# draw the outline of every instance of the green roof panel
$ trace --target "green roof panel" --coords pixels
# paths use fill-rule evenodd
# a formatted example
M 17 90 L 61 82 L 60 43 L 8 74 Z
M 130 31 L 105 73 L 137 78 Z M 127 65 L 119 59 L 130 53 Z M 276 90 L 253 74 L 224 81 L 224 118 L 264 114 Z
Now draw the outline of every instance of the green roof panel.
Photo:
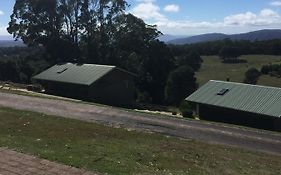
M 67 64 L 56 65 L 37 75 L 32 78 L 36 80 L 41 80 L 52 81 L 68 83 L 84 85 L 90 85 L 117 67 L 113 66 L 102 65 L 90 64 L 81 64 L 65 63 Z
M 211 80 L 188 97 L 185 99 L 188 101 L 197 103 L 210 105 L 248 112 L 260 114 L 270 116 L 277 117 L 281 118 L 281 88 L 273 87 L 261 86 L 230 82 L 218 81 Z

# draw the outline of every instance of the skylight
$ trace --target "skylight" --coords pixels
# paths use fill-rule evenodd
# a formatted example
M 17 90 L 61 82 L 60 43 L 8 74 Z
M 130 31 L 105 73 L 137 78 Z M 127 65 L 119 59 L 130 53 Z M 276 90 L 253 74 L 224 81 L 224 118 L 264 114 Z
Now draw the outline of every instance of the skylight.
M 217 95 L 221 95 L 222 96 L 226 94 L 229 90 L 230 89 L 221 89 L 217 94 Z
M 65 68 L 58 70 L 57 73 L 60 74 L 66 71 L 68 68 Z

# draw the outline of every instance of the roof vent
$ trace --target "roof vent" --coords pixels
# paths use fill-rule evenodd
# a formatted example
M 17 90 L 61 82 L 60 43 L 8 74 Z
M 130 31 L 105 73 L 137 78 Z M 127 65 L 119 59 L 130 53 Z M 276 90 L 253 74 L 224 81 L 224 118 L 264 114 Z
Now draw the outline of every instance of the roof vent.
M 221 89 L 217 94 L 217 95 L 221 95 L 222 96 L 226 94 L 229 90 L 230 89 Z
M 65 68 L 58 70 L 57 73 L 60 74 L 66 71 L 68 68 Z

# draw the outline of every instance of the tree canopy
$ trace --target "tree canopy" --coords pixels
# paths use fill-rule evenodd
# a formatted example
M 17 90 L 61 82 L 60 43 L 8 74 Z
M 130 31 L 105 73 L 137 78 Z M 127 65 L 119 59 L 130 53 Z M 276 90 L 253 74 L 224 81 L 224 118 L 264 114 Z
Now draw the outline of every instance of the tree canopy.
M 175 105 L 179 105 L 182 101 L 182 100 L 195 91 L 197 87 L 195 75 L 193 69 L 188 66 L 181 66 L 175 70 L 170 73 L 168 78 L 167 80 L 167 84 L 165 90 L 165 95 L 166 101 L 170 104 Z
M 189 51 L 191 52 L 185 52 L 181 54 L 181 55 L 177 57 L 177 65 L 181 66 L 186 65 L 190 66 L 192 68 L 196 71 L 200 70 L 201 64 L 203 61 L 201 57 L 197 51 L 193 50 Z
M 224 46 L 219 52 L 219 55 L 221 59 L 226 60 L 237 59 L 241 54 L 239 48 L 237 47 Z
M 173 51 L 173 54 L 177 55 L 183 53 L 184 51 L 188 51 L 195 50 L 201 55 L 219 55 L 220 51 L 225 47 L 233 47 L 237 49 L 241 55 L 259 54 L 268 55 L 281 55 L 281 41 L 280 39 L 261 41 L 256 41 L 238 40 L 234 41 L 227 39 L 224 40 L 214 41 L 200 43 L 181 45 L 170 45 Z
M 80 48 L 82 41 L 86 42 L 86 47 L 91 48 L 98 53 L 96 57 L 90 59 L 97 59 L 98 56 L 104 56 L 106 53 L 108 43 L 112 42 L 114 33 L 118 27 L 115 26 L 114 19 L 124 14 L 124 11 L 127 5 L 126 0 L 16 0 L 8 29 L 9 33 L 13 34 L 15 38 L 19 38 L 29 45 L 43 45 L 47 50 L 50 55 L 51 62 L 66 61 L 72 61 L 75 59 L 81 59 Z

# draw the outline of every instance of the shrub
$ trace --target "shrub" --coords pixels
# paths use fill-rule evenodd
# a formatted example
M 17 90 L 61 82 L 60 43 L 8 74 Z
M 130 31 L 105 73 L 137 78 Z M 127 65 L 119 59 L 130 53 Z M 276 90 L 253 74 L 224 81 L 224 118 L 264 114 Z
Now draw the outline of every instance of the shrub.
M 264 65 L 263 67 L 262 65 L 261 72 L 263 74 L 268 74 L 270 72 L 271 68 L 271 66 L 269 65 Z
M 245 76 L 244 83 L 251 84 L 256 84 L 258 80 L 259 76 L 260 78 L 261 73 L 255 68 L 250 68 L 250 70 L 249 68 L 245 74 Z
M 262 66 L 261 71 L 262 74 L 266 74 L 267 76 L 267 74 L 271 76 L 280 78 L 281 76 L 281 64 L 268 64 L 270 65 L 266 65 Z
M 188 118 L 194 118 L 193 115 L 193 106 L 188 102 L 184 100 L 185 101 L 182 101 L 179 107 L 179 109 L 183 117 Z

